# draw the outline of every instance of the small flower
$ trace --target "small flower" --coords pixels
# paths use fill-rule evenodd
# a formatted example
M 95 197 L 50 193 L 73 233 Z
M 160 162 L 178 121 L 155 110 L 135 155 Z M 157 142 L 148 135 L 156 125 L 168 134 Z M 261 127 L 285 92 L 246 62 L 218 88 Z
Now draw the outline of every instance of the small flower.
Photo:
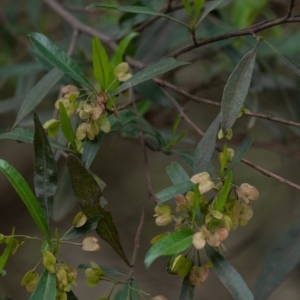
M 98 243 L 98 239 L 94 237 L 87 237 L 83 240 L 82 245 L 82 249 L 85 251 L 98 251 L 100 249 L 100 245 Z
M 21 285 L 26 287 L 26 290 L 29 292 L 33 292 L 35 289 L 39 281 L 39 274 L 32 270 L 29 270 L 24 276 L 21 282 Z
M 122 62 L 116 67 L 114 71 L 114 75 L 118 80 L 122 82 L 128 80 L 131 76 L 132 78 L 132 74 L 129 73 L 129 67 L 128 63 L 124 62 Z
M 98 283 L 101 278 L 105 273 L 104 272 L 96 263 L 92 262 L 91 263 L 91 268 L 86 269 L 85 272 L 86 278 L 86 282 L 89 287 L 95 287 Z
M 73 94 L 77 97 L 78 97 L 80 93 L 77 87 L 73 85 L 68 85 L 61 88 L 61 93 L 62 93 L 64 97 L 68 97 L 72 94 Z
M 199 184 L 199 191 L 201 195 L 207 192 L 213 188 L 215 186 L 213 181 L 210 178 L 210 174 L 207 172 L 202 172 L 191 177 L 193 178 L 189 179 L 195 184 Z
M 50 137 L 52 137 L 56 135 L 60 127 L 60 121 L 59 121 L 55 119 L 52 119 L 48 120 L 48 121 L 44 123 L 43 128 L 47 130 L 49 138 Z
M 153 216 L 157 217 L 155 221 L 157 226 L 165 226 L 172 222 L 173 218 L 172 217 L 172 210 L 170 206 L 166 205 L 159 205 L 155 207 L 155 212 L 157 213 Z
M 207 265 L 202 265 L 204 266 L 193 266 L 190 272 L 189 277 L 190 284 L 196 286 L 201 286 L 206 279 L 209 273 L 209 269 Z
M 72 223 L 74 227 L 78 227 L 77 228 L 81 227 L 85 224 L 87 220 L 87 216 L 82 212 L 79 212 L 75 217 Z
M 43 263 L 45 268 L 48 272 L 53 274 L 56 273 L 56 265 L 55 267 L 56 262 L 56 258 L 50 251 L 44 250 L 43 253 Z
M 95 136 L 95 134 L 90 123 L 84 123 L 86 122 L 82 123 L 77 127 L 76 134 L 76 139 L 80 141 L 86 138 L 87 137 L 91 140 L 93 140 Z
M 243 183 L 236 189 L 238 196 L 242 199 L 247 203 L 249 203 L 249 200 L 257 200 L 259 197 L 259 193 L 257 189 L 253 186 L 247 183 Z

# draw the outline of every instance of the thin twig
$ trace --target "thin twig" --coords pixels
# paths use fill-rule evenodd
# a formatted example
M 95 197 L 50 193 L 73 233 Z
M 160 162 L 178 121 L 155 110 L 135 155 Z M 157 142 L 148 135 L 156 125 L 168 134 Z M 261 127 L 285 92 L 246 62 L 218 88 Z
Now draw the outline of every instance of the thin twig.
M 288 20 L 291 16 L 294 8 L 295 0 L 291 0 L 290 4 L 286 17 Z
M 254 169 L 269 177 L 273 178 L 281 182 L 282 183 L 294 188 L 298 190 L 300 190 L 300 186 L 284 178 L 265 169 L 257 165 L 246 159 L 242 159 L 241 161 L 246 164 L 250 166 Z M 179 112 L 181 117 L 201 136 L 205 135 L 204 134 L 201 129 L 199 129 L 197 125 L 186 115 L 184 111 L 178 103 L 166 90 L 162 88 L 163 91 L 170 101 L 172 102 Z M 216 147 L 216 150 L 221 151 L 220 147 Z
M 182 54 L 194 49 L 197 48 L 219 41 L 225 40 L 230 38 L 251 35 L 253 35 L 253 33 L 257 33 L 269 28 L 277 26 L 283 24 L 287 23 L 300 22 L 300 17 L 291 17 L 287 19 L 286 17 L 281 17 L 283 18 L 280 18 L 265 22 L 259 25 L 254 25 L 248 28 L 234 31 L 223 34 L 213 37 L 205 39 L 201 41 L 197 41 L 197 45 L 194 44 L 194 43 L 177 50 L 166 56 L 162 58 L 173 57 L 177 57 Z
M 250 112 L 248 113 L 244 113 L 243 115 L 251 117 L 253 117 L 265 119 L 275 122 L 281 123 L 286 125 L 291 126 L 300 127 L 300 123 L 299 123 L 292 121 L 286 120 L 270 115 L 263 114 L 259 113 L 254 113 Z

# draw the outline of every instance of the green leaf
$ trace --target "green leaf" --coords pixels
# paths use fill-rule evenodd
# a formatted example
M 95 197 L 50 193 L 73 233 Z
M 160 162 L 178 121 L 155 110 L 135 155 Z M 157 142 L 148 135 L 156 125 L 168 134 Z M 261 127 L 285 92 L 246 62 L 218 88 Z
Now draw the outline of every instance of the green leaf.
M 110 244 L 110 245 L 116 252 L 124 261 L 124 262 L 130 266 L 130 264 L 124 253 L 119 237 L 117 229 L 114 223 L 110 212 L 103 209 L 100 205 L 100 199 L 103 195 L 103 194 L 98 184 L 94 178 L 82 164 L 79 159 L 75 156 L 71 154 L 67 159 L 67 163 L 69 170 L 71 178 L 72 186 L 74 193 L 78 200 L 82 210 L 88 218 L 101 214 L 103 217 L 99 222 L 96 230 L 100 237 Z
M 101 215 L 95 215 L 95 216 L 88 218 L 86 222 L 83 226 L 79 227 L 74 227 L 67 232 L 62 238 L 61 240 L 66 241 L 79 238 L 96 229 L 98 225 L 99 220 L 100 220 L 104 217 Z
M 90 90 L 94 91 L 94 87 L 91 85 L 81 69 L 64 51 L 59 48 L 51 41 L 45 36 L 39 33 L 29 33 L 29 37 L 32 43 L 38 52 L 48 61 L 64 73 L 69 76 L 82 85 L 86 87 Z
M 0 257 L 0 274 L 1 274 L 9 257 L 11 254 L 11 250 L 14 243 L 14 233 L 15 229 L 13 228 L 11 235 L 8 239 L 8 241 L 3 253 L 2 254 Z
M 109 115 L 108 118 L 109 121 L 111 125 L 111 131 L 113 131 L 122 128 L 122 127 L 136 119 L 136 115 L 133 111 L 129 110 L 123 110 L 118 112 L 119 116 L 119 118 L 118 118 L 113 114 Z
M 109 267 L 105 267 L 101 265 L 100 267 L 104 272 L 107 275 L 116 275 L 127 276 L 127 274 L 114 268 Z M 83 270 L 84 271 L 89 268 L 91 268 L 91 265 L 89 264 L 80 264 L 78 267 L 79 270 Z
M 289 68 L 299 76 L 300 76 L 300 65 L 297 63 L 288 58 L 277 50 L 276 48 L 265 40 L 263 40 L 279 57 L 285 64 L 288 68 Z
M 63 76 L 63 74 L 60 70 L 56 69 L 53 69 L 53 70 L 46 74 L 31 90 L 25 98 L 21 106 L 17 115 L 16 120 L 13 126 L 14 127 L 36 107 L 44 98 L 47 94 L 59 81 Z
M 171 165 L 167 166 L 166 171 L 167 172 L 169 177 L 173 183 L 174 185 L 189 181 L 191 179 L 179 163 L 175 162 L 172 162 Z
M 180 194 L 184 194 L 193 189 L 193 183 L 189 180 L 190 181 L 183 182 L 169 187 L 162 190 L 155 195 L 159 201 L 158 200 L 158 204 L 161 204 L 173 198 L 177 195 Z
M 287 278 L 291 271 L 295 269 L 299 265 L 300 259 L 300 253 L 299 249 L 300 245 L 300 222 L 298 221 L 290 228 L 287 231 L 282 237 L 275 245 L 267 256 L 262 266 L 262 271 L 258 277 L 256 282 L 255 291 L 255 299 L 260 300 L 268 299 L 271 294 L 275 289 L 279 287 L 282 282 Z
M 200 173 L 206 171 L 210 164 L 215 147 L 216 141 L 216 137 L 218 132 L 220 121 L 220 113 L 216 118 L 210 126 L 198 144 L 195 153 L 193 168 L 195 174 Z
M 187 27 L 189 27 L 188 25 L 184 23 L 177 19 L 173 18 L 168 15 L 155 11 L 148 7 L 142 6 L 123 6 L 110 4 L 94 3 L 87 6 L 86 9 L 104 7 L 102 8 L 112 9 L 116 9 L 125 12 L 133 13 L 138 14 L 144 14 L 158 16 L 163 17 L 181 24 Z
M 177 254 L 183 251 L 192 245 L 192 237 L 194 233 L 192 230 L 188 229 L 186 230 L 182 230 L 173 232 L 165 236 L 154 244 L 148 251 L 144 261 L 146 268 L 150 268 L 149 267 L 155 259 L 161 256 Z
M 223 209 L 227 201 L 228 197 L 230 193 L 232 180 L 233 175 L 231 171 L 230 171 L 227 176 L 223 186 L 218 196 L 214 205 L 214 209 L 221 212 Z
M 196 24 L 198 17 L 202 8 L 204 4 L 205 0 L 194 0 L 194 24 Z
M 229 1 L 230 0 L 215 0 L 213 1 L 207 2 L 207 3 L 203 12 L 197 24 L 197 27 L 209 13 L 221 5 Z
M 211 246 L 206 246 L 206 252 L 214 267 L 216 273 L 220 280 L 227 289 L 232 295 L 233 299 L 254 300 L 254 298 L 251 292 L 239 273 L 234 269 L 232 265 L 215 250 Z
M 59 102 L 59 108 L 61 127 L 62 131 L 64 135 L 67 140 L 72 146 L 74 149 L 75 151 L 76 149 L 75 136 L 71 123 L 67 114 L 64 106 L 62 102 Z
M 36 195 L 38 200 L 46 215 L 48 222 L 51 216 L 53 205 L 53 201 L 57 186 L 57 172 L 56 163 L 50 144 L 38 117 L 35 111 L 34 113 L 34 122 L 35 126 L 34 143 L 34 183 Z
M 112 97 L 140 83 L 150 79 L 154 77 L 167 72 L 181 66 L 188 64 L 190 63 L 185 62 L 178 62 L 173 58 L 169 58 L 162 60 L 155 63 L 147 67 L 133 75 L 132 77 L 127 80 L 120 86 L 111 94 Z
M 190 5 L 189 0 L 182 0 L 184 6 L 187 13 L 190 18 L 191 16 L 191 9 Z
M 226 170 L 225 175 L 230 171 L 240 162 L 244 155 L 248 150 L 251 146 L 253 142 L 253 138 L 251 136 L 247 136 L 238 147 L 235 151 L 234 155 Z
M 86 139 L 84 143 L 84 148 L 81 160 L 85 168 L 89 169 L 95 157 L 98 152 L 100 145 L 102 137 L 102 132 L 96 136 L 95 137 L 93 140 Z
M 229 129 L 233 126 L 238 116 L 246 98 L 251 81 L 251 79 L 255 63 L 257 49 L 260 42 L 257 42 L 253 49 L 246 54 L 240 61 L 230 76 L 224 89 L 221 107 L 221 127 L 224 133 L 227 133 Z
M 17 128 L 12 131 L 7 133 L 1 134 L 0 135 L 0 140 L 3 139 L 10 139 L 26 143 L 33 144 L 34 138 L 34 133 L 32 130 L 21 128 Z M 73 152 L 73 150 L 64 146 L 60 144 L 54 140 L 50 138 L 48 138 L 49 141 L 52 148 L 69 152 Z
M 50 230 L 48 225 L 46 216 L 42 208 L 32 192 L 30 188 L 25 180 L 20 173 L 4 160 L 0 159 L 0 171 L 4 173 L 4 174 L 10 182 L 26 206 L 30 214 L 35 222 L 41 230 L 45 236 L 48 242 L 51 246 L 51 241 Z
M 109 86 L 111 82 L 110 81 L 110 76 L 111 70 L 112 68 L 108 59 L 108 57 L 104 48 L 102 44 L 98 38 L 94 37 L 92 41 L 92 51 L 93 67 L 94 75 L 98 82 L 101 88 L 101 90 L 105 92 L 106 90 Z
M 42 274 L 36 288 L 32 294 L 30 298 L 30 300 L 55 300 L 56 298 L 57 291 L 56 290 L 56 278 L 55 274 L 52 274 L 45 270 Z
M 111 60 L 111 64 L 112 68 L 113 69 L 122 62 L 123 62 L 123 57 L 128 46 L 133 39 L 139 35 L 137 32 L 132 32 L 127 35 L 127 36 L 123 38 L 119 44 L 117 49 L 114 54 Z
M 195 286 L 191 285 L 189 280 L 189 276 L 186 276 L 183 280 L 180 293 L 179 300 L 193 300 L 194 296 L 194 290 Z

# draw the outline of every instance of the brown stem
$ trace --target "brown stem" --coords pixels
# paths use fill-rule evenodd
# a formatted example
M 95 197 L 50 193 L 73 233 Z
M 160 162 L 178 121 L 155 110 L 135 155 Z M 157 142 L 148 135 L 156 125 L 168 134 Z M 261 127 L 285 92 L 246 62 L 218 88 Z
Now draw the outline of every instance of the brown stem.
M 286 19 L 289 19 L 291 16 L 294 8 L 295 2 L 295 0 L 291 0 L 290 4 L 286 17 Z
M 300 190 L 300 186 L 284 178 L 265 169 L 257 165 L 246 159 L 242 159 L 241 161 L 249 166 L 250 166 L 256 170 L 269 177 L 271 177 L 281 182 L 282 183 L 287 185 L 298 190 Z M 162 88 L 163 91 L 170 101 L 172 102 L 179 112 L 181 116 L 200 136 L 203 136 L 204 134 L 202 130 L 198 128 L 196 124 L 191 120 L 189 118 L 178 103 L 167 91 Z M 223 151 L 218 147 L 215 149 L 219 151 Z

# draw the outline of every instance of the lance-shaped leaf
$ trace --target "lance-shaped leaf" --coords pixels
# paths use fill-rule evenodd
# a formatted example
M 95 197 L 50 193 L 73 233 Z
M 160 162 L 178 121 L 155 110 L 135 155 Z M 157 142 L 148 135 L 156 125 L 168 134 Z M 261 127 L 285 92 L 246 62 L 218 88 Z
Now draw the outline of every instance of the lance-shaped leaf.
M 254 300 L 254 298 L 251 292 L 239 273 L 234 269 L 232 265 L 213 248 L 209 246 L 206 246 L 206 252 L 214 267 L 216 273 L 220 280 L 227 289 L 232 295 L 233 299 Z
M 180 194 L 184 194 L 191 190 L 193 190 L 193 184 L 190 180 L 188 181 L 177 184 L 174 185 L 164 189 L 157 193 L 155 195 L 158 200 L 158 204 L 161 204 L 175 197 L 176 195 Z
M 207 3 L 203 12 L 197 24 L 198 26 L 206 16 L 212 11 L 221 5 L 229 1 L 230 0 L 216 0 L 208 2 Z
M 260 300 L 268 299 L 271 293 L 287 278 L 289 274 L 294 268 L 298 267 L 300 260 L 300 222 L 298 222 L 288 229 L 288 231 L 284 234 L 280 240 L 274 247 L 267 256 L 264 262 L 262 267 L 263 269 L 258 278 L 256 283 L 255 292 L 255 299 Z
M 70 121 L 64 106 L 62 102 L 59 102 L 59 108 L 61 127 L 62 131 L 64 135 L 67 140 L 72 146 L 75 150 L 76 148 L 75 138 L 75 134 L 74 132 Z
M 96 136 L 95 137 L 93 140 L 86 139 L 84 143 L 84 148 L 81 160 L 85 168 L 89 169 L 99 149 L 102 137 L 102 132 Z
M 275 47 L 266 41 L 264 40 L 265 43 L 275 52 L 286 65 L 289 68 L 299 76 L 300 76 L 300 67 L 299 63 L 297 63 L 288 58 L 277 50 Z
M 81 68 L 77 64 L 77 63 L 70 58 L 64 51 L 59 48 L 53 43 L 47 37 L 42 34 L 38 33 L 29 33 L 29 37 L 36 50 L 48 61 L 53 65 L 64 73 L 69 76 L 82 85 L 93 91 L 94 89 L 85 76 Z
M 26 206 L 31 216 L 35 222 L 41 230 L 46 238 L 48 243 L 51 245 L 51 241 L 50 230 L 48 225 L 46 216 L 41 206 L 38 201 L 35 197 L 27 183 L 20 173 L 14 168 L 4 160 L 0 160 L 0 171 L 4 173 L 4 174 L 10 182 Z
M 247 136 L 238 147 L 235 151 L 234 155 L 226 170 L 225 175 L 230 171 L 240 162 L 244 155 L 251 146 L 253 142 L 253 138 L 251 136 Z
M 110 4 L 94 3 L 87 6 L 86 9 L 94 8 L 98 8 L 103 7 L 101 8 L 116 9 L 125 12 L 140 14 L 145 14 L 150 15 L 163 17 L 171 20 L 181 24 L 187 27 L 189 27 L 188 25 L 184 23 L 179 20 L 169 16 L 160 12 L 155 11 L 152 9 L 148 7 L 140 6 L 123 6 Z
M 94 37 L 92 41 L 92 49 L 93 69 L 94 75 L 98 82 L 100 86 L 102 91 L 106 91 L 110 83 L 110 79 L 111 79 L 110 75 L 112 67 L 111 66 L 106 52 L 105 49 L 100 41 L 97 37 Z
M 210 164 L 215 147 L 216 141 L 216 137 L 218 132 L 220 121 L 220 113 L 216 118 L 210 126 L 198 144 L 195 153 L 193 169 L 196 174 L 202 172 L 206 171 Z
M 63 237 L 62 240 L 66 241 L 69 240 L 76 239 L 81 237 L 96 229 L 98 225 L 99 220 L 103 218 L 103 216 L 101 215 L 95 215 L 95 216 L 88 218 L 86 222 L 83 226 L 79 227 L 74 227 L 67 232 Z
M 87 217 L 90 218 L 96 215 L 102 215 L 103 217 L 99 222 L 96 230 L 100 237 L 110 244 L 110 245 L 126 263 L 126 264 L 130 265 L 126 257 L 121 244 L 118 233 L 117 229 L 114 223 L 110 212 L 103 209 L 100 205 L 100 199 L 103 195 L 101 190 L 98 184 L 94 178 L 82 164 L 78 158 L 73 155 L 69 155 L 67 159 L 67 163 L 69 170 L 71 178 L 72 186 L 74 193 L 78 200 L 82 210 Z
M 31 90 L 25 98 L 19 110 L 17 115 L 16 120 L 13 126 L 14 127 L 36 107 L 43 99 L 47 94 L 59 81 L 62 77 L 63 76 L 63 72 L 55 68 L 45 75 Z
M 229 129 L 233 126 L 243 105 L 246 98 L 251 81 L 253 71 L 255 63 L 257 49 L 260 42 L 257 42 L 253 49 L 246 54 L 240 61 L 230 76 L 224 89 L 221 107 L 221 127 L 224 133 L 227 133 Z
M 194 12 L 193 21 L 193 25 L 197 23 L 197 20 L 201 10 L 205 1 L 206 0 L 194 0 Z
M 186 276 L 183 280 L 180 293 L 179 300 L 193 300 L 194 298 L 194 290 L 195 286 L 191 285 L 191 284 L 189 280 L 189 276 Z
M 214 210 L 222 212 L 226 203 L 229 196 L 231 190 L 231 186 L 233 174 L 232 172 L 229 172 L 227 176 L 223 186 L 215 202 L 214 206 Z
M 146 268 L 150 266 L 155 259 L 161 256 L 172 255 L 177 254 L 183 251 L 192 245 L 192 237 L 194 233 L 192 230 L 188 229 L 186 230 L 182 230 L 173 232 L 165 236 L 154 244 L 148 251 L 144 261 Z
M 42 274 L 39 281 L 37 286 L 30 298 L 30 300 L 55 300 L 56 298 L 57 293 L 56 288 L 56 278 L 55 274 L 52 274 L 45 270 Z
M 34 143 L 34 182 L 35 190 L 37 198 L 47 217 L 48 223 L 52 213 L 53 201 L 57 186 L 57 171 L 56 164 L 50 144 L 38 117 L 35 111 L 34 114 L 34 122 L 35 126 Z
M 173 183 L 174 185 L 189 181 L 191 179 L 179 163 L 175 162 L 172 162 L 171 165 L 167 166 L 166 171 L 167 172 L 169 177 Z
M 137 32 L 131 32 L 125 37 L 121 40 L 116 51 L 115 52 L 111 60 L 111 65 L 113 69 L 123 61 L 123 57 L 128 46 L 133 39 L 139 35 Z
M 8 240 L 7 244 L 4 250 L 4 251 L 0 257 L 0 274 L 1 274 L 6 263 L 8 259 L 11 254 L 11 250 L 13 245 L 14 245 L 14 227 L 11 234 L 11 235 Z
M 13 131 L 2 134 L 0 134 L 0 140 L 3 139 L 10 139 L 26 143 L 33 144 L 34 138 L 34 133 L 32 130 L 21 128 L 17 128 L 13 130 Z M 50 138 L 48 138 L 50 144 L 52 148 L 65 151 L 68 152 L 73 152 L 73 150 L 62 145 L 54 140 Z
M 132 77 L 127 80 L 112 93 L 111 96 L 114 96 L 140 83 L 167 72 L 178 67 L 188 64 L 190 63 L 185 62 L 178 62 L 173 58 L 169 58 L 162 60 L 155 63 L 147 67 L 133 75 Z

